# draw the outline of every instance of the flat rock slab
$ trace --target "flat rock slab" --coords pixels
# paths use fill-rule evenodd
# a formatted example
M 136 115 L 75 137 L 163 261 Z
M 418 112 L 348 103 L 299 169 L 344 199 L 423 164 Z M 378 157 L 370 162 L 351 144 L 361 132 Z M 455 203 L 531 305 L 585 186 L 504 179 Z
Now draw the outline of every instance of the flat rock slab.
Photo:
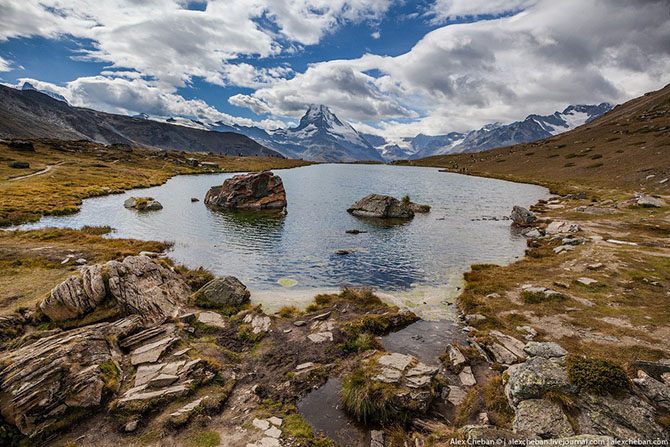
M 226 328 L 226 323 L 223 317 L 219 313 L 210 311 L 204 311 L 199 314 L 197 320 L 201 323 L 206 325 L 221 328 Z
M 131 354 L 131 365 L 137 365 L 145 363 L 153 363 L 159 360 L 163 353 L 180 339 L 177 337 L 167 337 L 137 348 Z

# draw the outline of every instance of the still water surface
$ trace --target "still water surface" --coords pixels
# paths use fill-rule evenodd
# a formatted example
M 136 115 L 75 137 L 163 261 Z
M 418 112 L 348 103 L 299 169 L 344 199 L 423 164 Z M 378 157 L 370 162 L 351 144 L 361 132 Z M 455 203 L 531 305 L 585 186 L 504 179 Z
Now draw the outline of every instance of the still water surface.
M 450 277 L 465 270 L 470 264 L 486 262 L 508 262 L 521 255 L 525 246 L 523 237 L 515 233 L 507 220 L 477 220 L 487 216 L 499 218 L 508 215 L 514 204 L 527 206 L 547 195 L 547 190 L 537 186 L 439 172 L 437 169 L 378 165 L 345 165 L 325 164 L 278 171 L 287 190 L 288 216 L 279 216 L 266 214 L 213 211 L 203 205 L 204 195 L 211 186 L 218 185 L 234 174 L 223 174 L 174 177 L 161 186 L 85 200 L 80 213 L 71 216 L 49 217 L 21 228 L 35 228 L 52 226 L 77 228 L 86 225 L 108 225 L 117 230 L 110 236 L 173 241 L 172 258 L 190 267 L 202 266 L 218 274 L 237 276 L 253 290 L 271 290 L 289 286 L 297 288 L 335 288 L 348 284 L 374 286 L 387 291 L 406 290 L 414 286 L 436 286 L 448 283 Z M 387 225 L 350 216 L 345 210 L 355 201 L 372 192 L 400 197 L 408 193 L 414 202 L 432 205 L 432 211 L 403 224 Z M 141 213 L 123 208 L 123 201 L 130 196 L 152 196 L 165 206 L 161 211 Z M 353 228 L 367 232 L 352 236 L 345 232 Z M 335 254 L 340 249 L 354 250 L 349 256 Z M 199 202 L 191 203 L 191 197 L 200 198 Z

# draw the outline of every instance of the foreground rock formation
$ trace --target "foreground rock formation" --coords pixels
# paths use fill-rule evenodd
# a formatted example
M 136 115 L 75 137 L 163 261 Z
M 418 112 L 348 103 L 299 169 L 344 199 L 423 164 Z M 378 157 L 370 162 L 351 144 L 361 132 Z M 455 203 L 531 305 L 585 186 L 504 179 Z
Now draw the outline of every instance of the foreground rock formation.
M 285 190 L 281 178 L 268 171 L 238 175 L 225 180 L 222 186 L 212 187 L 205 196 L 205 205 L 215 208 L 251 210 L 276 209 L 284 209 L 287 204 Z
M 352 205 L 347 211 L 351 214 L 359 217 L 393 219 L 410 219 L 414 217 L 415 213 L 425 213 L 430 211 L 430 206 L 416 204 L 406 200 L 401 201 L 391 196 L 376 194 L 370 194 Z
M 80 274 L 71 277 L 53 289 L 50 294 L 40 305 L 40 309 L 53 321 L 61 321 L 81 317 L 93 311 L 100 305 L 104 303 L 117 308 L 122 315 L 137 314 L 150 321 L 161 322 L 168 318 L 176 315 L 180 306 L 186 303 L 190 293 L 186 284 L 178 275 L 145 256 L 126 257 L 122 262 L 111 261 L 103 265 L 95 265 L 82 268 Z

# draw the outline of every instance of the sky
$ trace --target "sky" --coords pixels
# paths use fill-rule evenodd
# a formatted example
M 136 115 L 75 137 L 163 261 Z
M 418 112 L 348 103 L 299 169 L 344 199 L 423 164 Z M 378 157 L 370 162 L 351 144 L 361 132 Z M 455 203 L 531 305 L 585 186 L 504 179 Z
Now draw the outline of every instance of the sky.
M 39 88 L 61 94 L 73 105 L 129 115 L 144 113 L 156 118 L 183 117 L 209 122 L 260 126 L 269 129 L 295 124 L 310 103 L 324 104 L 358 129 L 393 139 L 422 133 L 432 135 L 478 128 L 490 122 L 512 122 L 533 113 L 547 114 L 571 104 L 620 103 L 670 83 L 670 0 L 134 0 L 0 0 L 0 83 L 20 87 L 26 80 Z

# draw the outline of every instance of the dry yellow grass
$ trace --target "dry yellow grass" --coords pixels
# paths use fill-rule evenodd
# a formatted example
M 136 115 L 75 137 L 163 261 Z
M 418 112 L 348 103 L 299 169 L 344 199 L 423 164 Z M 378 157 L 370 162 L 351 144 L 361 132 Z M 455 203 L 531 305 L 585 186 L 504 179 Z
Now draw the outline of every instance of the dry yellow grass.
M 667 341 L 670 335 L 670 210 L 630 207 L 626 202 L 635 190 L 667 196 L 670 190 L 670 166 L 670 86 L 618 107 L 598 120 L 567 133 L 539 142 L 503 148 L 483 153 L 432 157 L 409 163 L 415 165 L 442 167 L 450 171 L 541 184 L 558 193 L 585 192 L 587 198 L 581 200 L 562 198 L 562 207 L 537 206 L 540 216 L 546 220 L 566 220 L 579 223 L 587 236 L 602 237 L 601 241 L 580 246 L 573 251 L 557 255 L 551 250 L 561 242 L 544 240 L 531 244 L 524 259 L 508 266 L 475 266 L 466 276 L 466 286 L 459 300 L 465 313 L 483 313 L 488 319 L 473 323 L 477 328 L 476 336 L 485 340 L 490 329 L 502 330 L 520 338 L 526 334 L 517 328 L 528 324 L 538 330 L 540 339 L 557 341 L 572 353 L 603 357 L 630 364 L 637 359 L 656 359 L 670 355 Z M 525 284 L 544 286 L 561 292 L 567 298 L 528 303 L 524 301 L 519 289 Z M 575 211 L 578 206 L 612 207 L 605 199 L 612 199 L 620 205 L 614 214 L 593 214 Z M 598 280 L 596 285 L 587 287 L 575 282 L 580 276 Z M 638 245 L 620 245 L 604 242 L 611 238 L 633 242 Z M 591 270 L 588 265 L 600 262 L 603 268 Z
M 116 193 L 132 188 L 153 186 L 161 184 L 174 175 L 210 172 L 231 172 L 289 168 L 309 164 L 305 161 L 262 157 L 238 157 L 176 152 L 162 152 L 135 148 L 130 152 L 85 141 L 69 142 L 50 140 L 35 141 L 35 152 L 18 152 L 9 148 L 6 144 L 0 142 L 0 227 L 38 219 L 43 215 L 56 215 L 77 212 L 83 198 Z M 219 165 L 220 170 L 204 167 L 192 167 L 186 161 L 190 156 L 204 162 L 212 162 Z M 15 169 L 8 166 L 11 161 L 24 161 L 30 163 L 30 169 Z M 17 179 L 30 173 L 39 173 L 33 176 Z M 40 174 L 45 168 L 50 170 Z

